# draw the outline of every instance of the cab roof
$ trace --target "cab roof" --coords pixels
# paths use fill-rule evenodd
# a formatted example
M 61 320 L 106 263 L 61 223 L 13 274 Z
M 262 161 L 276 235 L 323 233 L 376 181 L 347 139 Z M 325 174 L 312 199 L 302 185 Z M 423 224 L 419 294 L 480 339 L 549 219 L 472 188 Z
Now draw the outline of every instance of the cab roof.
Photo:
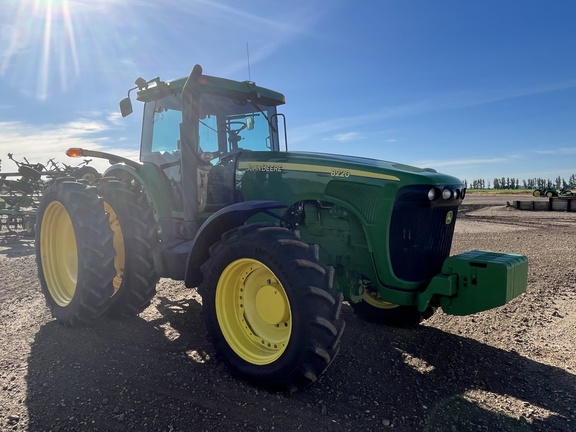
M 275 106 L 285 104 L 285 98 L 283 94 L 263 87 L 257 86 L 254 82 L 248 81 L 238 81 L 206 75 L 201 75 L 198 81 L 198 86 L 202 92 L 241 99 L 250 99 L 258 103 L 270 106 Z M 179 94 L 181 93 L 187 78 L 185 77 L 166 82 L 155 80 L 146 88 L 137 92 L 136 99 L 143 102 L 147 102 L 157 100 L 170 94 Z

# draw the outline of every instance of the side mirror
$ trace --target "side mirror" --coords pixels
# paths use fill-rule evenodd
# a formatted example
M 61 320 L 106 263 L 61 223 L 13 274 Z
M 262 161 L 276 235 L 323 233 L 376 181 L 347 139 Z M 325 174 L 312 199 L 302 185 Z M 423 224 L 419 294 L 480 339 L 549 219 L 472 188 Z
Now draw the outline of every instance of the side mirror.
M 120 104 L 120 109 L 122 117 L 125 117 L 129 115 L 133 112 L 131 101 L 129 97 L 128 97 L 121 100 L 119 106 Z
M 247 130 L 253 130 L 254 128 L 254 122 L 255 124 L 254 117 L 252 116 L 246 118 L 246 126 Z

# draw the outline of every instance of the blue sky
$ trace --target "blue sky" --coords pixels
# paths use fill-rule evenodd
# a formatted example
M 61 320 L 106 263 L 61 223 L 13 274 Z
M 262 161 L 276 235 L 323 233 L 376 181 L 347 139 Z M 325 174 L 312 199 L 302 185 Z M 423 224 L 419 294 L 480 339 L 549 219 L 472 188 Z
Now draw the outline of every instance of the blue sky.
M 576 2 L 572 0 L 382 0 L 378 1 L 322 0 L 265 1 L 165 0 L 0 0 L 0 157 L 3 171 L 12 171 L 15 166 L 6 156 L 9 151 L 17 158 L 27 157 L 31 162 L 46 162 L 50 156 L 67 163 L 77 162 L 63 156 L 65 148 L 76 146 L 110 151 L 138 159 L 140 111 L 122 120 L 117 106 L 137 77 L 170 79 L 188 75 L 194 64 L 199 63 L 207 74 L 254 82 L 286 94 L 287 103 L 281 110 L 287 117 L 289 149 L 365 156 L 433 168 L 467 180 L 511 177 L 522 179 L 568 177 L 576 172 Z M 249 47 L 250 69 L 247 60 L 247 43 Z

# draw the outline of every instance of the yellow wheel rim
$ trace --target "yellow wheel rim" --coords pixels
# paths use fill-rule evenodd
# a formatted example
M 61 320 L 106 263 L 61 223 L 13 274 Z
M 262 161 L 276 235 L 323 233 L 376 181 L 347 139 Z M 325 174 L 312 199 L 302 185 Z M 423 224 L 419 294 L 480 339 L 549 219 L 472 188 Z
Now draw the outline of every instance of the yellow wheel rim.
M 125 253 L 124 240 L 120 223 L 116 213 L 110 205 L 105 202 L 104 207 L 105 211 L 109 214 L 109 223 L 113 233 L 113 245 L 116 252 L 114 263 L 116 274 L 113 280 L 114 291 L 113 295 L 117 293 L 122 283 L 125 269 Z
M 78 270 L 78 262 L 76 238 L 70 217 L 66 209 L 60 202 L 54 201 L 48 205 L 44 213 L 40 238 L 41 244 L 40 250 L 44 277 L 49 292 L 54 302 L 61 307 L 67 306 L 73 299 L 76 289 Z
M 376 291 L 365 291 L 362 297 L 362 300 L 374 307 L 381 309 L 393 309 L 398 307 L 399 305 L 382 300 L 379 295 Z
M 280 357 L 286 349 L 290 339 L 292 324 L 290 303 L 282 285 L 273 272 L 266 266 L 257 260 L 244 258 L 233 262 L 226 267 L 220 277 L 216 289 L 215 304 L 217 319 L 224 337 L 234 352 L 244 360 L 254 365 L 264 365 L 272 363 Z

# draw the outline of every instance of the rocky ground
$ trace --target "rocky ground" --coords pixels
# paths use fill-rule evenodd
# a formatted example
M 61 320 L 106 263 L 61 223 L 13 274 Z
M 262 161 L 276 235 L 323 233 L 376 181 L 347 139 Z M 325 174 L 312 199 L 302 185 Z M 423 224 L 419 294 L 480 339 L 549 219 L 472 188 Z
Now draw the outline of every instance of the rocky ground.
M 336 431 L 576 431 L 576 213 L 518 211 L 505 204 L 520 197 L 477 197 L 469 194 L 458 220 L 452 254 L 478 248 L 526 254 L 530 261 L 528 291 L 504 307 L 466 317 L 449 316 L 440 311 L 417 328 L 407 329 L 390 328 L 368 323 L 356 317 L 349 306 L 342 308 L 347 324 L 339 356 L 318 382 L 295 394 L 271 393 L 232 378 L 225 367 L 215 360 L 212 347 L 205 338 L 197 294 L 175 282 L 162 279 L 154 303 L 138 318 L 123 320 L 106 319 L 92 328 L 66 329 L 52 319 L 40 293 L 36 272 L 33 241 L 10 234 L 0 233 L 0 268 L 2 279 L 0 297 L 0 431 L 226 431 L 293 430 Z

